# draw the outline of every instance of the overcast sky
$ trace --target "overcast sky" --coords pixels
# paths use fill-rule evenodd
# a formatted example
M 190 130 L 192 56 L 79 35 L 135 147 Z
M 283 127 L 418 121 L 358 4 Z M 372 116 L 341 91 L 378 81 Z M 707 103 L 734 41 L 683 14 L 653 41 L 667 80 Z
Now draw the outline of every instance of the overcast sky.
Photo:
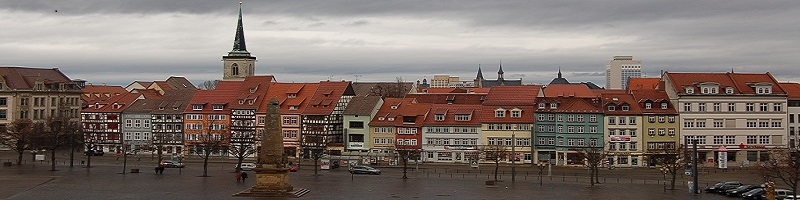
M 677 72 L 694 71 L 720 72 L 734 70 L 738 72 L 770 72 L 781 81 L 800 81 L 800 3 L 793 1 L 712 0 L 626 1 L 605 1 L 561 0 L 557 1 L 413 0 L 378 1 L 372 0 L 292 0 L 272 1 L 244 1 L 243 8 L 245 33 L 248 50 L 257 57 L 256 74 L 273 74 L 281 82 L 297 82 L 327 80 L 390 81 L 399 76 L 408 81 L 429 78 L 434 74 L 451 74 L 472 81 L 480 63 L 486 78 L 494 79 L 501 59 L 506 78 L 523 78 L 525 83 L 547 83 L 554 77 L 559 66 L 570 81 L 590 81 L 604 86 L 605 64 L 615 55 L 631 55 L 642 62 L 646 76 L 657 76 L 661 70 Z M 58 67 L 71 78 L 85 79 L 92 83 L 126 85 L 134 80 L 163 80 L 172 75 L 185 76 L 195 83 L 222 78 L 221 57 L 232 49 L 239 4 L 236 0 L 0 0 L 0 66 Z

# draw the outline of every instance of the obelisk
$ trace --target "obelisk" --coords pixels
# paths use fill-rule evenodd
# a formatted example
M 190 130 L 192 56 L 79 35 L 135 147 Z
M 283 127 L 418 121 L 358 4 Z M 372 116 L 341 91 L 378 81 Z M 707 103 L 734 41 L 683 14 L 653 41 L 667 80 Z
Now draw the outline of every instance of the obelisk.
M 284 166 L 283 159 L 283 139 L 281 131 L 279 104 L 275 98 L 271 98 L 268 105 L 265 130 L 261 136 L 261 148 L 258 154 L 257 167 L 254 169 L 256 177 L 256 184 L 251 188 L 234 195 L 235 196 L 262 197 L 271 197 L 292 196 L 297 197 L 308 192 L 307 190 L 303 189 L 305 191 L 295 190 L 288 182 L 288 173 L 289 169 Z

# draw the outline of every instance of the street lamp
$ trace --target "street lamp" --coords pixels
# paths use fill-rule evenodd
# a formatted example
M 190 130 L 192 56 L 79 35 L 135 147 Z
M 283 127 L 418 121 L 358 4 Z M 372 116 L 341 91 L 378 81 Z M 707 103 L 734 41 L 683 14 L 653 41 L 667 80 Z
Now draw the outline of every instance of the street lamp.
M 661 173 L 662 171 L 664 183 L 663 184 L 663 189 L 665 193 L 666 191 L 666 174 L 671 170 L 665 165 L 660 168 Z
M 515 166 L 516 154 L 515 150 L 516 148 L 515 131 L 517 126 L 515 125 L 512 129 L 512 154 L 511 158 L 512 162 L 511 170 L 512 174 L 512 182 L 515 182 Z
M 544 162 L 538 162 L 537 165 L 538 169 L 539 167 L 539 172 L 538 176 L 539 174 L 540 186 L 542 186 L 543 185 L 542 180 L 542 178 L 543 170 L 546 165 Z

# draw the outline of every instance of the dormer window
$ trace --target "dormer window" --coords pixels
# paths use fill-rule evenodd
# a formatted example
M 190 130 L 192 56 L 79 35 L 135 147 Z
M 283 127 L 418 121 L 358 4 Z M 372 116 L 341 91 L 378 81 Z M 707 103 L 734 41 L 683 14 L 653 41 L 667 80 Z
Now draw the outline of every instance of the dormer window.
M 212 108 L 214 110 L 223 110 L 223 105 L 213 105 Z
M 239 104 L 241 105 L 244 104 L 244 100 L 239 100 Z
M 557 109 L 557 103 L 550 103 L 550 109 Z
M 445 115 L 443 114 L 435 114 L 435 121 L 444 121 L 445 119 Z
M 394 117 L 390 117 L 389 116 L 388 121 L 393 121 L 396 119 Z
M 726 90 L 726 94 L 733 94 L 734 93 L 734 89 L 731 87 L 727 87 Z
M 497 118 L 501 118 L 505 117 L 505 110 L 501 109 L 497 109 L 499 110 L 495 110 L 495 117 Z
M 393 105 L 390 107 L 393 111 L 394 110 L 398 109 L 398 105 Z
M 544 109 L 545 107 L 545 103 L 538 103 L 538 108 L 540 109 Z
M 166 108 L 164 107 L 159 107 L 158 109 L 160 110 L 164 110 Z
M 456 114 L 455 119 L 457 121 L 470 121 L 471 117 L 471 115 L 469 114 Z
M 648 102 L 646 103 L 645 104 L 645 108 L 647 109 L 651 109 L 652 107 L 652 103 Z
M 297 110 L 298 108 L 298 106 L 289 106 L 289 110 Z
M 516 109 L 515 109 L 511 111 L 511 117 L 514 118 L 521 118 L 521 114 L 522 110 Z
M 628 105 L 624 105 L 622 106 L 621 107 L 622 111 L 629 111 L 629 107 L 630 108 Z
M 689 94 L 693 94 L 694 92 L 694 88 L 689 87 L 687 88 L 686 89 L 686 93 Z
M 771 87 L 767 86 L 757 86 L 756 88 L 757 94 L 771 94 Z
M 667 109 L 668 108 L 668 104 L 666 102 L 662 102 L 661 105 L 661 109 Z
M 287 94 L 287 98 L 296 98 L 297 96 L 297 94 L 295 93 L 289 93 L 291 94 Z
M 203 109 L 203 105 L 201 104 L 194 104 L 196 105 L 192 105 L 192 109 L 195 110 L 201 110 Z
M 617 108 L 613 105 L 610 105 L 607 107 L 608 111 L 615 111 L 616 109 Z
M 254 104 L 254 100 L 249 100 L 248 103 L 249 105 L 253 105 Z
M 379 117 L 378 120 L 381 121 L 385 120 L 385 117 Z
M 250 88 L 249 92 L 250 90 L 250 93 L 255 93 L 258 87 L 257 85 L 256 87 Z

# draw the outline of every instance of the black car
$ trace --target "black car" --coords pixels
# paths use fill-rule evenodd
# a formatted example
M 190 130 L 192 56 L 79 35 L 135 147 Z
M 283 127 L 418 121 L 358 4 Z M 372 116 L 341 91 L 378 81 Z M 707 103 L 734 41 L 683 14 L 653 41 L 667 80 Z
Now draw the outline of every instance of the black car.
M 729 181 L 731 182 L 720 182 L 712 186 L 705 189 L 706 192 L 711 193 L 719 193 L 724 194 L 726 190 L 732 189 L 738 187 L 742 185 L 742 183 L 734 181 Z
M 104 154 L 105 153 L 101 150 L 89 150 L 85 152 L 85 155 L 88 156 L 103 156 Z
M 764 193 L 764 188 L 756 188 L 742 194 L 741 195 L 742 198 L 749 200 L 761 200 Z
M 742 194 L 747 192 L 751 190 L 756 188 L 760 188 L 760 186 L 754 185 L 742 185 L 742 186 L 732 189 L 725 191 L 725 195 L 735 197 L 740 197 L 741 195 Z

